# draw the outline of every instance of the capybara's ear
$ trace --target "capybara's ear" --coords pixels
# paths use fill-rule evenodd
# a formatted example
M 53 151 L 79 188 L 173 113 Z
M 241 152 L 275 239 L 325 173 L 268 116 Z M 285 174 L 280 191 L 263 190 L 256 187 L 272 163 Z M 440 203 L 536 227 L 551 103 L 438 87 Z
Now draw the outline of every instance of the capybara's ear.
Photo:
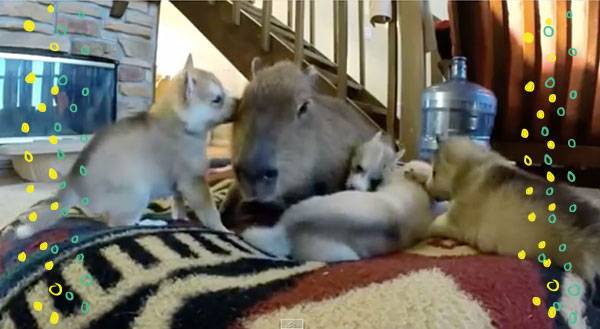
M 251 66 L 252 78 L 255 78 L 258 72 L 264 68 L 265 64 L 263 60 L 262 61 L 260 57 L 254 57 L 252 61 L 251 62 Z

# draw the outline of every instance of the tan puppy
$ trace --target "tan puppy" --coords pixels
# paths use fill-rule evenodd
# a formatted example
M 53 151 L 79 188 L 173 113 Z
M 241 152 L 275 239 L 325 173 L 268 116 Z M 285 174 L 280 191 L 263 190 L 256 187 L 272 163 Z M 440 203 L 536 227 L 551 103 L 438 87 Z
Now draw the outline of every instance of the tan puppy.
M 174 195 L 177 210 L 181 211 L 185 199 L 201 221 L 211 229 L 226 230 L 221 221 L 204 177 L 208 165 L 205 152 L 207 133 L 217 125 L 229 119 L 233 112 L 235 101 L 226 94 L 220 82 L 212 73 L 194 68 L 190 55 L 183 70 L 164 86 L 164 92 L 148 112 L 124 119 L 98 132 L 80 154 L 71 171 L 64 179 L 66 187 L 58 192 L 56 196 L 40 202 L 19 218 L 23 225 L 16 227 L 17 238 L 25 238 L 54 224 L 60 217 L 60 212 L 50 208 L 51 203 L 59 204 L 61 209 L 68 209 L 78 204 L 92 215 L 104 221 L 111 226 L 131 225 L 139 220 L 150 200 Z M 38 218 L 34 224 L 25 219 L 31 211 L 36 211 Z M 81 201 L 89 197 L 89 204 Z M 80 169 L 85 168 L 85 176 Z
M 570 186 L 558 183 L 549 183 L 516 167 L 496 152 L 487 150 L 465 138 L 453 138 L 444 143 L 434 157 L 433 174 L 426 187 L 433 197 L 452 200 L 449 211 L 435 220 L 430 229 L 430 235 L 448 237 L 467 242 L 483 251 L 515 256 L 523 249 L 528 258 L 536 259 L 540 252 L 545 252 L 553 265 L 560 266 L 570 261 L 574 270 L 590 283 L 600 268 L 600 210 Z M 546 196 L 544 192 L 548 186 L 554 186 L 555 192 L 553 196 Z M 544 250 L 537 249 L 539 241 L 546 241 Z M 528 196 L 524 192 L 529 187 L 533 187 L 533 194 Z M 576 204 L 577 210 L 573 213 L 569 211 L 570 204 Z M 566 250 L 558 251 L 561 244 L 566 244 Z

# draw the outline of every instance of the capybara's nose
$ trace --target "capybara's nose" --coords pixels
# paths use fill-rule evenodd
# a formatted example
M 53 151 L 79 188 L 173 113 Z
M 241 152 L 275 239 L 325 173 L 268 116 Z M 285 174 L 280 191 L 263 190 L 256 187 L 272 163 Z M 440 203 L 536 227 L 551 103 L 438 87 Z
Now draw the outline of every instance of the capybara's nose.
M 259 177 L 264 180 L 267 181 L 273 180 L 277 178 L 278 176 L 278 170 L 275 168 L 268 167 L 260 171 Z

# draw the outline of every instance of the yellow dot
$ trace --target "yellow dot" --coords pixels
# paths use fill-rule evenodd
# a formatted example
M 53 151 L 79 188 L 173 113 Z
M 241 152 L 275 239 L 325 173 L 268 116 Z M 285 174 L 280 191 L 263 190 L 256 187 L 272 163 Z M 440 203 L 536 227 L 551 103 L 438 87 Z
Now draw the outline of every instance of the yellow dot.
M 528 130 L 526 129 L 522 129 L 521 132 L 521 137 L 524 138 L 528 138 L 529 134 Z
M 524 250 L 520 250 L 517 255 L 520 260 L 524 260 L 526 257 L 526 252 Z
M 536 216 L 535 212 L 530 212 L 532 213 L 529 213 L 527 219 L 529 220 L 527 221 L 534 222 L 536 220 Z
M 49 142 L 52 144 L 56 144 L 58 143 L 58 139 L 57 136 L 53 135 L 52 135 L 50 136 L 49 137 Z
M 53 261 L 49 261 L 44 264 L 45 269 L 48 271 L 52 270 L 54 265 Z
M 547 145 L 548 149 L 549 149 L 553 150 L 555 147 L 555 142 L 551 140 L 550 139 L 547 143 Z
M 46 112 L 46 104 L 42 102 L 38 104 L 38 111 L 43 113 Z
M 47 10 L 49 13 L 53 13 L 55 9 L 53 5 L 51 4 L 49 4 L 47 8 Z
M 552 203 L 548 205 L 548 210 L 552 212 L 556 210 L 556 203 Z
M 21 126 L 21 131 L 24 133 L 29 133 L 30 129 L 30 127 L 28 123 L 27 122 L 23 122 Z
M 38 217 L 36 212 L 34 211 L 33 211 L 29 213 L 28 217 L 29 221 L 33 222 L 37 221 L 37 219 Z
M 544 249 L 546 245 L 546 243 L 543 239 L 542 241 L 539 241 L 538 244 L 538 248 L 540 249 Z
M 525 165 L 530 166 L 532 165 L 532 161 L 531 157 L 530 157 L 527 155 L 524 156 L 524 161 Z
M 30 151 L 26 150 L 25 149 L 24 156 L 24 160 L 29 163 L 31 163 L 33 160 L 33 155 Z
M 52 95 L 56 95 L 58 94 L 60 90 L 58 86 L 56 85 L 55 85 L 51 87 L 51 93 Z
M 546 178 L 548 182 L 554 182 L 555 178 L 555 177 L 552 172 L 548 171 L 546 175 Z
M 49 49 L 52 51 L 56 52 L 60 50 L 60 46 L 56 42 L 52 42 L 51 44 L 50 42 Z
M 534 39 L 534 34 L 530 32 L 525 32 L 523 36 L 523 38 L 524 42 L 528 44 L 533 43 Z
M 545 268 L 549 268 L 551 265 L 551 260 L 548 258 L 544 260 L 543 265 Z
M 17 257 L 20 262 L 25 262 L 27 256 L 25 252 L 22 252 L 18 254 L 18 257 Z
M 552 24 L 552 20 L 549 18 L 548 17 L 545 21 L 546 25 L 551 25 Z
M 26 192 L 29 193 L 33 193 L 35 191 L 35 187 L 34 184 L 28 184 L 26 187 Z
M 550 53 L 552 54 L 548 54 L 548 61 L 554 63 L 556 61 L 557 57 L 555 53 Z
M 58 324 L 59 320 L 59 314 L 57 312 L 53 311 L 50 316 L 50 324 L 54 325 Z
M 551 306 L 548 310 L 548 317 L 553 319 L 554 317 L 555 319 L 556 313 L 556 308 L 553 306 Z
M 25 82 L 29 84 L 33 84 L 34 83 L 36 79 L 36 75 L 32 72 L 31 72 L 27 74 L 25 78 Z
M 46 242 L 42 242 L 39 247 L 39 248 L 41 251 L 45 251 L 48 247 L 48 243 Z
M 548 98 L 548 101 L 551 103 L 555 103 L 556 99 L 556 94 L 550 94 Z
M 35 23 L 31 20 L 25 20 L 23 26 L 25 31 L 30 32 L 34 31 L 35 29 Z
M 528 81 L 530 82 L 527 82 L 524 88 L 525 91 L 530 92 L 534 91 L 535 87 L 535 83 L 532 81 Z
M 37 301 L 36 301 L 34 302 L 33 303 L 33 307 L 35 311 L 41 311 L 43 308 L 43 304 L 41 302 Z
M 534 191 L 534 188 L 530 186 L 531 187 L 527 187 L 525 191 L 525 194 L 528 195 L 532 195 Z
M 534 306 L 538 306 L 541 305 L 541 301 L 540 297 L 536 297 L 538 296 L 532 298 L 532 303 Z
M 539 119 L 543 119 L 545 116 L 545 114 L 543 110 L 538 110 L 536 113 L 536 117 Z
M 56 170 L 53 168 L 49 168 L 48 173 L 48 177 L 52 180 L 56 180 L 58 178 L 58 174 Z
M 50 209 L 53 211 L 55 211 L 59 209 L 59 202 L 52 202 L 50 206 Z

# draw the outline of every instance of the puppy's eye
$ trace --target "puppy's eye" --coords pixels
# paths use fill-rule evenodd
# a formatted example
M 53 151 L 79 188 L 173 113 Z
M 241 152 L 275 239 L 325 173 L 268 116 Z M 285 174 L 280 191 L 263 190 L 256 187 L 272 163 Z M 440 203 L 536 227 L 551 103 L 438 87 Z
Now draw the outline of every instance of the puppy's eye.
M 212 103 L 217 105 L 222 103 L 223 99 L 224 98 L 220 95 L 216 96 L 212 101 Z
M 297 111 L 297 117 L 300 117 L 305 114 L 307 110 L 308 102 L 304 102 Z
M 364 168 L 360 165 L 358 165 L 355 167 L 355 171 L 358 173 L 362 173 L 364 172 Z

